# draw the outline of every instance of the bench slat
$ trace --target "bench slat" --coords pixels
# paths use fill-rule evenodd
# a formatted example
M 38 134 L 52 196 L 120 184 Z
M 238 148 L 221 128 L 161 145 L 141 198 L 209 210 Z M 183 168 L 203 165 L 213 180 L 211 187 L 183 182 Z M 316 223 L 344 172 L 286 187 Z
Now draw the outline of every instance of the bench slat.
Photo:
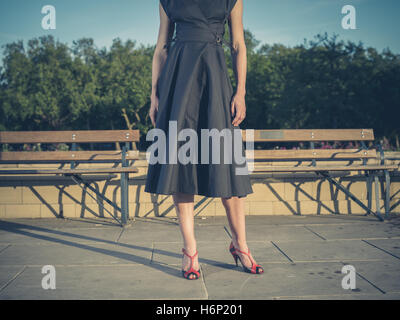
M 97 143 L 120 142 L 135 142 L 139 141 L 139 130 L 73 130 L 69 131 L 0 131 L 0 144 L 27 143 L 74 143 L 72 142 L 81 143 Z
M 5 175 L 28 174 L 84 174 L 107 173 L 134 173 L 138 172 L 138 169 L 134 167 L 118 167 L 114 168 L 104 168 L 82 169 L 0 169 L 0 175 L 5 174 Z
M 348 149 L 291 149 L 286 150 L 254 150 L 254 159 L 275 160 L 294 159 L 292 160 L 303 159 L 349 159 L 376 158 L 377 154 L 375 149 L 368 150 Z M 246 157 L 249 158 L 250 156 L 250 151 L 246 149 Z
M 117 160 L 121 160 L 122 155 L 122 151 L 42 151 L 38 152 L 32 151 L 18 151 L 16 152 L 0 152 L 0 162 L 10 161 L 53 161 L 90 161 Z M 139 151 L 133 150 L 129 150 L 126 155 L 126 160 L 135 160 L 139 159 Z
M 253 173 L 254 172 L 306 172 L 327 171 L 353 171 L 370 170 L 374 171 L 379 170 L 383 170 L 383 169 L 391 171 L 396 169 L 399 167 L 396 165 L 353 165 L 349 166 L 315 166 L 317 167 L 309 166 L 301 166 L 297 167 L 293 166 L 255 166 Z
M 374 141 L 374 136 L 373 129 L 285 129 L 281 130 L 254 130 L 254 142 L 291 142 L 326 141 Z M 246 141 L 246 130 L 242 130 L 242 136 L 244 141 Z

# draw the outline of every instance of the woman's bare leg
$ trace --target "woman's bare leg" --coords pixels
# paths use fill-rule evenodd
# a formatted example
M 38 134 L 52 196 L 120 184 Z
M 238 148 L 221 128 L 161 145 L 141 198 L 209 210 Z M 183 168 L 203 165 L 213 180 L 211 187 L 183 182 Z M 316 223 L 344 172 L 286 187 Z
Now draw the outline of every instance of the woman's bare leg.
M 245 216 L 244 207 L 244 198 L 234 197 L 229 198 L 220 198 L 225 208 L 232 235 L 232 240 L 234 247 L 242 251 L 248 252 L 248 248 L 246 238 Z M 240 256 L 243 263 L 246 267 L 251 268 L 252 263 L 248 256 L 238 253 Z
M 180 228 L 183 239 L 183 245 L 187 253 L 192 256 L 195 254 L 197 245 L 194 233 L 194 195 L 190 194 L 179 193 L 173 196 L 174 204 L 176 209 L 179 220 Z M 184 270 L 188 270 L 190 266 L 191 259 L 185 255 L 183 255 L 182 268 Z M 193 269 L 198 270 L 199 269 L 198 260 L 198 256 L 196 256 L 194 260 Z M 191 275 L 192 279 L 195 276 Z

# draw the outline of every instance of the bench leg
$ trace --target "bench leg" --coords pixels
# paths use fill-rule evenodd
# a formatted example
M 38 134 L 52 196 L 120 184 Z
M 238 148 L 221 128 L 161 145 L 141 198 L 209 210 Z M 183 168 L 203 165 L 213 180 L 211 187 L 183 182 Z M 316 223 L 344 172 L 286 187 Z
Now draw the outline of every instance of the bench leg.
M 98 190 L 82 179 L 79 175 L 75 174 L 69 175 L 71 174 L 66 174 L 66 176 L 71 176 L 71 178 L 75 181 L 77 185 L 83 189 L 85 188 L 81 185 L 83 185 L 87 188 L 93 192 L 100 198 L 119 211 L 122 212 L 122 209 L 117 206 L 114 202 L 110 200 L 99 192 Z M 96 198 L 88 192 L 87 193 L 85 189 L 85 195 L 86 193 L 96 201 L 99 205 L 100 206 L 109 213 L 111 217 L 115 220 L 123 227 L 123 223 L 117 218 L 107 209 L 104 206 L 99 200 L 100 199 Z
M 370 173 L 368 173 L 367 178 L 367 193 L 368 207 L 371 211 L 372 207 L 372 179 Z M 367 215 L 371 214 L 370 213 L 369 210 L 366 214 Z
M 377 174 L 374 174 L 375 188 L 376 212 L 378 216 L 381 220 L 383 220 L 380 209 L 380 203 L 379 194 L 380 188 L 379 183 L 379 179 Z
M 385 192 L 385 218 L 389 218 L 390 210 L 390 175 L 388 170 L 386 170 L 384 171 L 385 175 L 385 185 L 386 187 Z
M 377 214 L 374 213 L 371 209 L 366 206 L 356 197 L 348 190 L 344 187 L 338 182 L 330 176 L 327 172 L 322 172 L 321 170 L 320 174 L 324 176 L 333 184 L 340 190 L 350 197 L 353 201 L 355 201 L 358 205 L 369 213 L 373 213 L 380 221 L 383 221 L 384 220 L 378 210 L 379 205 L 377 205 Z
M 120 177 L 121 195 L 121 221 L 124 226 L 126 224 L 129 217 L 129 206 L 128 191 L 129 173 L 121 173 Z

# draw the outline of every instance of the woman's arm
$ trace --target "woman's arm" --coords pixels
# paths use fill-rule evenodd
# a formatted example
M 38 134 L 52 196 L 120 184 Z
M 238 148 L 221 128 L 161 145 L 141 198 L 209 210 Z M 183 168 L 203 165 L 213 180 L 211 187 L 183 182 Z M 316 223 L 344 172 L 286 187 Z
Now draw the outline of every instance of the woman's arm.
M 152 66 L 152 81 L 151 104 L 149 114 L 151 121 L 154 127 L 156 124 L 156 118 L 158 110 L 158 105 L 159 99 L 157 89 L 157 85 L 159 78 L 161 72 L 164 66 L 168 53 L 166 47 L 165 47 L 172 37 L 174 32 L 174 23 L 170 21 L 161 4 L 159 4 L 160 20 L 160 24 L 158 38 L 156 46 L 153 57 Z
M 236 92 L 232 100 L 231 109 L 232 116 L 236 116 L 232 122 L 232 124 L 236 126 L 240 124 L 244 119 L 246 115 L 246 106 L 245 102 L 246 86 L 247 62 L 247 54 L 244 36 L 243 23 L 243 0 L 238 0 L 232 10 L 228 19 L 229 28 L 230 28 L 231 41 L 233 49 L 231 50 L 233 65 L 237 86 Z

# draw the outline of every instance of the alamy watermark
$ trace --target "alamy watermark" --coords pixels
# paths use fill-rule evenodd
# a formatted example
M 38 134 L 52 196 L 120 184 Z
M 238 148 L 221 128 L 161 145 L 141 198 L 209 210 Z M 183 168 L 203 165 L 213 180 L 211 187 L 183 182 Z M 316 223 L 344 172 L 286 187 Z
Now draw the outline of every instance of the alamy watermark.
M 344 5 L 342 9 L 342 14 L 346 15 L 342 18 L 342 28 L 346 30 L 350 30 L 348 29 L 355 30 L 356 28 L 356 9 L 354 6 L 350 5 Z
M 350 265 L 344 265 L 341 270 L 342 274 L 346 274 L 343 278 L 341 284 L 343 289 L 346 290 L 352 290 L 356 289 L 356 270 L 354 266 Z
M 41 285 L 44 290 L 53 289 L 53 290 L 56 289 L 56 271 L 54 266 L 52 265 L 46 265 L 42 267 L 41 273 L 46 275 L 42 278 Z
M 50 5 L 46 5 L 42 7 L 41 12 L 43 14 L 45 14 L 46 15 L 42 18 L 41 25 L 44 30 L 48 30 L 52 29 L 52 30 L 56 29 L 56 10 L 54 6 Z
M 52 5 L 46 5 L 41 8 L 41 13 L 46 15 L 42 18 L 41 25 L 44 30 L 56 30 L 56 8 Z M 352 5 L 346 5 L 342 7 L 341 12 L 344 16 L 341 21 L 341 25 L 343 29 L 347 30 L 351 29 L 352 30 L 356 30 L 356 8 Z
M 158 128 L 154 128 L 149 131 L 146 136 L 146 141 L 154 141 L 148 149 L 146 154 L 149 164 L 190 164 L 210 164 L 210 157 L 212 164 L 230 164 L 234 163 L 238 166 L 235 170 L 237 175 L 246 175 L 254 170 L 254 164 L 251 162 L 246 165 L 246 155 L 243 151 L 243 141 L 242 130 L 239 128 L 230 129 L 226 128 L 219 130 L 215 128 L 211 129 L 200 129 L 200 140 L 196 130 L 188 128 L 183 129 L 178 132 L 177 127 L 177 121 L 169 121 L 168 133 Z M 246 148 L 248 157 L 253 159 L 254 151 L 254 130 L 246 130 Z M 178 149 L 178 142 L 185 142 L 183 143 Z M 221 139 L 223 146 L 221 155 Z M 223 154 L 223 161 L 220 159 Z M 201 142 L 199 146 L 199 139 Z

